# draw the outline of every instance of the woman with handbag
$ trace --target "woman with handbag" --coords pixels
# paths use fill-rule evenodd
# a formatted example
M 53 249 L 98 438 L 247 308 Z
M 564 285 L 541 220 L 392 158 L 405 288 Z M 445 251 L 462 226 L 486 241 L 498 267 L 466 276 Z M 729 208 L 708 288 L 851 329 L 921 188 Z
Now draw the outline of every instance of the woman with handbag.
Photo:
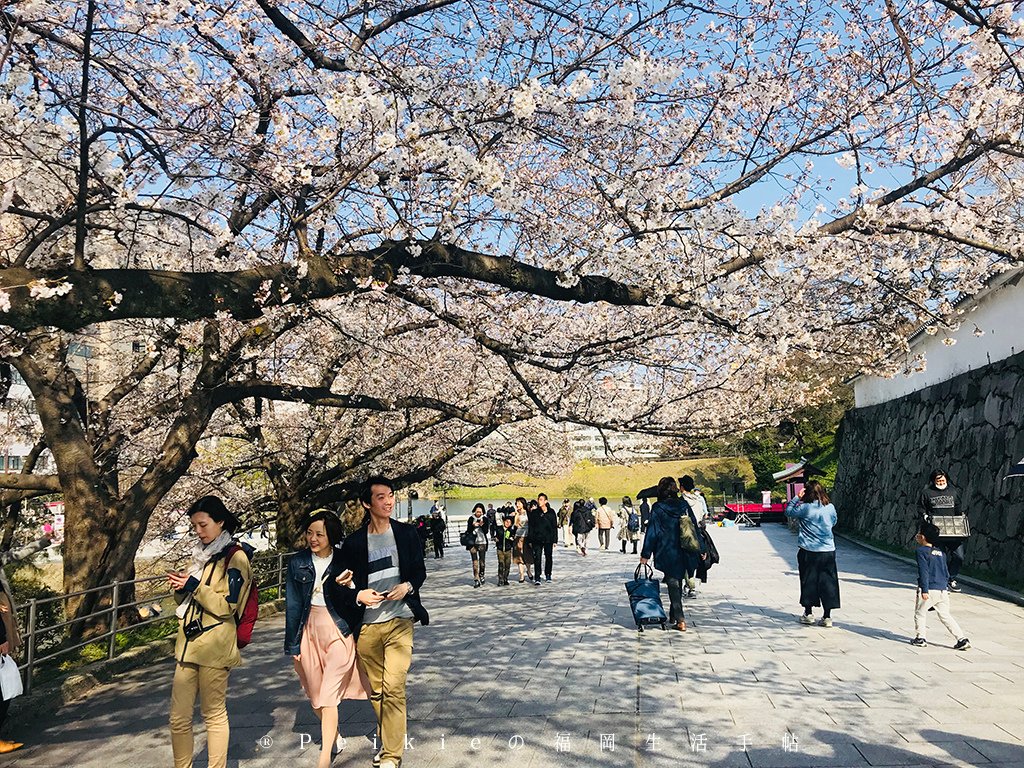
M 217 496 L 206 496 L 195 502 L 186 512 L 197 538 L 188 570 L 167 574 L 178 605 L 179 628 L 175 648 L 176 664 L 171 693 L 170 729 L 175 768 L 192 768 L 194 748 L 192 726 L 194 706 L 198 695 L 207 733 L 208 768 L 226 768 L 229 739 L 229 725 L 226 704 L 227 683 L 230 670 L 242 664 L 237 641 L 237 617 L 246 603 L 251 583 L 249 553 L 232 538 L 240 523 Z
M 12 590 L 2 566 L 25 559 L 49 546 L 52 541 L 47 537 L 43 537 L 20 549 L 0 554 L 0 656 L 8 656 L 10 660 L 4 662 L 16 665 L 21 645 L 21 637 L 17 621 L 16 608 Z M 11 740 L 0 740 L 0 754 L 6 754 L 22 747 L 23 743 Z M 6 720 L 12 699 L 3 700 L 0 696 L 0 728 Z
M 490 528 L 483 504 L 477 503 L 474 507 L 471 515 L 467 521 L 467 528 L 462 537 L 464 545 L 471 554 L 474 583 L 474 588 L 482 586 L 485 582 L 486 553 L 488 546 L 488 539 Z
M 658 484 L 657 491 L 658 500 L 653 506 L 642 546 L 640 562 L 645 565 L 654 554 L 654 567 L 663 572 L 670 599 L 669 621 L 677 631 L 686 631 L 682 597 L 683 583 L 688 574 L 696 573 L 702 554 L 702 538 L 699 533 L 694 513 L 686 502 L 679 497 L 679 490 L 674 477 L 662 477 Z
M 286 620 L 284 652 L 291 656 L 302 687 L 321 725 L 322 742 L 317 768 L 329 768 L 333 755 L 345 748 L 345 740 L 338 732 L 338 707 L 342 699 L 365 700 L 369 698 L 369 683 L 357 662 L 355 641 L 349 624 L 345 619 L 339 592 L 351 581 L 351 571 L 342 570 L 340 554 L 334 549 L 343 537 L 342 523 L 336 515 L 321 509 L 306 520 L 305 536 L 307 547 L 293 555 L 289 562 L 286 584 Z

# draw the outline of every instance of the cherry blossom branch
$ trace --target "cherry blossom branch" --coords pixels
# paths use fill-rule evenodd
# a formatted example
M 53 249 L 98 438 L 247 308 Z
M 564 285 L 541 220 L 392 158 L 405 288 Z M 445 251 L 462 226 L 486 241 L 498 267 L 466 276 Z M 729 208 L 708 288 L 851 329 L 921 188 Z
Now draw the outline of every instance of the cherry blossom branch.
M 817 232 L 828 235 L 835 235 L 857 226 L 868 208 L 877 209 L 887 206 L 939 180 L 964 168 L 993 150 L 1013 145 L 1012 139 L 1007 136 L 997 136 L 975 144 L 973 149 L 951 159 L 945 163 L 899 187 L 871 201 L 866 205 L 859 208 L 820 227 Z
M 464 408 L 435 398 L 424 396 L 381 398 L 365 395 L 340 394 L 332 392 L 329 388 L 277 383 L 257 380 L 236 381 L 212 389 L 213 401 L 217 405 L 254 397 L 280 401 L 299 402 L 322 407 L 388 412 L 407 409 L 424 409 L 446 414 L 471 424 L 481 425 L 489 423 L 489 419 Z
M 74 270 L 83 270 L 86 265 L 85 255 L 86 227 L 86 213 L 88 201 L 89 158 L 91 142 L 88 133 L 87 110 L 93 28 L 96 9 L 95 0 L 87 0 L 86 24 L 83 42 L 82 69 L 77 118 L 79 130 L 79 160 L 77 184 L 77 209 L 73 266 Z
M 912 232 L 929 235 L 939 239 L 960 244 L 975 249 L 991 253 L 1009 261 L 1024 261 L 1024 254 L 1019 253 L 1010 248 L 976 238 L 955 233 L 938 226 L 900 222 L 887 223 L 884 232 Z
M 504 422 L 495 422 L 482 426 L 451 444 L 413 471 L 398 474 L 393 478 L 396 488 L 403 488 L 432 477 L 464 449 L 480 442 L 506 424 L 513 423 L 514 418 Z M 361 479 L 348 481 L 327 487 L 313 495 L 311 503 L 314 507 L 329 503 L 355 499 L 362 484 Z

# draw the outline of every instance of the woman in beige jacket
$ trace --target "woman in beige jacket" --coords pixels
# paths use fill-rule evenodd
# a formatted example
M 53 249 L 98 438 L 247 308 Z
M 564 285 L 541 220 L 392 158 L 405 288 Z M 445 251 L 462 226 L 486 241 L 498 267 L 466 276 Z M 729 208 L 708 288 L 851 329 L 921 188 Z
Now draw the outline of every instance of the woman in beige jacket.
M 206 496 L 194 503 L 187 513 L 199 541 L 193 551 L 189 570 L 168 575 L 178 604 L 179 627 L 175 650 L 176 665 L 171 696 L 170 729 L 175 768 L 192 768 L 194 747 L 192 729 L 193 713 L 197 694 L 207 731 L 208 768 L 226 768 L 229 737 L 229 726 L 226 705 L 227 680 L 230 670 L 241 664 L 236 632 L 237 618 L 246 602 L 251 582 L 249 555 L 231 538 L 240 522 L 216 496 Z

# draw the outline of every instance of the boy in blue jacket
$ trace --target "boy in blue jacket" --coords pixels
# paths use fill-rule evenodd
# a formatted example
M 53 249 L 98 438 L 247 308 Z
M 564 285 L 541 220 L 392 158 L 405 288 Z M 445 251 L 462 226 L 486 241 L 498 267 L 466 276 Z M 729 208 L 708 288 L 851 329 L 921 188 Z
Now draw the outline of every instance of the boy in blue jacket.
M 966 650 L 971 647 L 969 641 L 950 612 L 948 587 L 949 575 L 945 553 L 935 545 L 939 538 L 939 529 L 932 523 L 924 522 L 915 538 L 919 546 L 916 552 L 918 568 L 918 590 L 915 611 L 915 627 L 916 635 L 911 644 L 918 647 L 927 647 L 925 636 L 928 610 L 934 609 L 943 624 L 956 640 L 954 650 Z

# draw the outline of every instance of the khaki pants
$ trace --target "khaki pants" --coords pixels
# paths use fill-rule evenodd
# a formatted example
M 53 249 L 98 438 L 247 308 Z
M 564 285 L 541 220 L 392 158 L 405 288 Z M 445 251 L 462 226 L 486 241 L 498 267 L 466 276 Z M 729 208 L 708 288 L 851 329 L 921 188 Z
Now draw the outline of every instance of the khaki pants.
M 915 630 L 918 637 L 926 639 L 927 612 L 933 607 L 941 622 L 954 637 L 958 641 L 964 637 L 963 631 L 950 612 L 949 592 L 945 590 L 929 590 L 929 600 L 922 600 L 920 590 L 918 590 L 916 599 L 915 614 Z
M 377 717 L 382 750 L 381 761 L 391 760 L 397 764 L 402 758 L 407 730 L 406 679 L 412 658 L 413 646 L 413 620 L 405 618 L 398 618 L 378 624 L 367 624 L 362 626 L 357 643 L 359 662 L 369 681 L 371 689 L 370 699 Z
M 195 701 L 198 693 L 201 710 L 207 731 L 208 768 L 226 768 L 229 739 L 229 724 L 226 706 L 226 694 L 229 669 L 177 662 L 172 684 L 170 722 L 172 748 L 175 768 L 191 768 L 193 764 L 194 743 L 192 726 Z
M 497 550 L 498 570 L 498 579 L 500 584 L 507 583 L 510 570 L 512 553 L 511 550 Z

